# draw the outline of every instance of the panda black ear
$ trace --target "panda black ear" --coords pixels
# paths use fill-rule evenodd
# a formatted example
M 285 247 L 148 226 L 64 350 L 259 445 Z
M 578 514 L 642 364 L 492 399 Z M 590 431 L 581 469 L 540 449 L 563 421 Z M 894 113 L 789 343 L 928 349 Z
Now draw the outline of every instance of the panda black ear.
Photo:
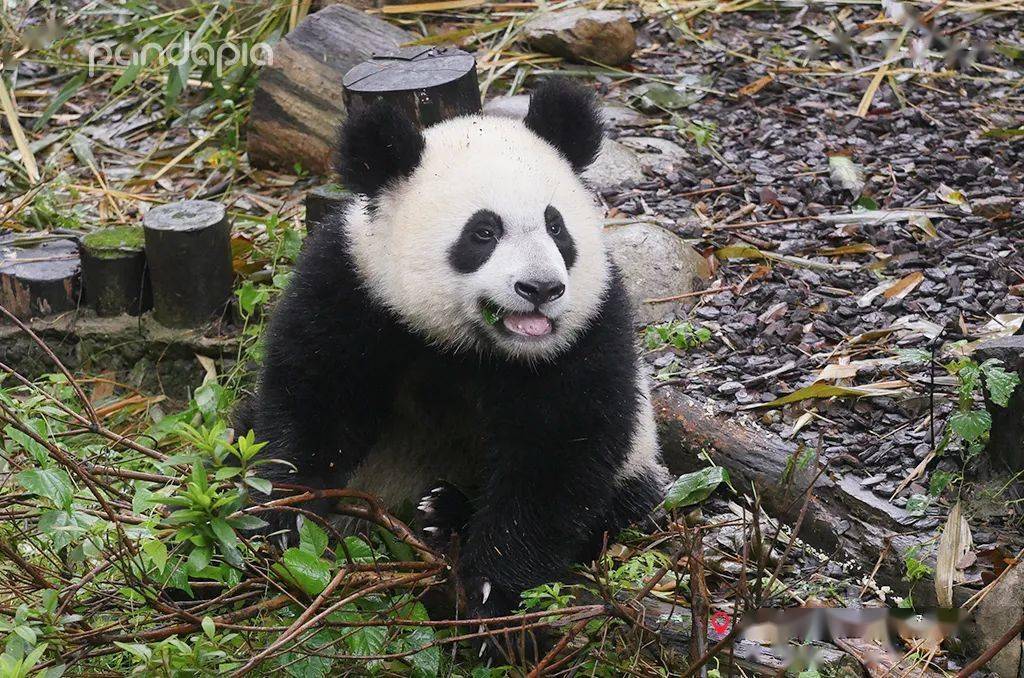
M 375 196 L 390 183 L 410 175 L 419 163 L 424 149 L 424 140 L 420 131 L 404 113 L 394 106 L 383 101 L 379 101 L 350 116 L 342 126 L 335 163 L 335 168 L 345 186 L 358 193 L 371 197 Z
M 594 93 L 580 84 L 564 78 L 551 78 L 533 93 L 525 120 L 527 127 L 554 146 L 570 163 L 577 173 L 582 172 L 593 162 L 599 152 L 603 135 L 603 124 Z

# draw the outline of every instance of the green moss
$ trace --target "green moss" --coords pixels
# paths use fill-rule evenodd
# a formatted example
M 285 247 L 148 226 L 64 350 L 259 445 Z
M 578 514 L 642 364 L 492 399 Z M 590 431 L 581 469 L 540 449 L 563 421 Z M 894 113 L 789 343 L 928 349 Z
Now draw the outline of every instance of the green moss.
M 101 229 L 93 232 L 83 237 L 83 244 L 94 257 L 115 257 L 120 253 L 126 251 L 136 251 L 144 248 L 144 232 L 140 226 L 124 226 Z

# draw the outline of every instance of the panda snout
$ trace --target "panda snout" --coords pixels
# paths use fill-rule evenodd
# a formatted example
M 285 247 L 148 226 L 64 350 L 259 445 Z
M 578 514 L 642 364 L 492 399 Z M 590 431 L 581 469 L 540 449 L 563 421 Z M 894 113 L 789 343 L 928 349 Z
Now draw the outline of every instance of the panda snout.
M 561 282 L 557 280 L 522 280 L 515 283 L 514 288 L 517 295 L 537 306 L 560 298 L 565 292 L 565 285 Z

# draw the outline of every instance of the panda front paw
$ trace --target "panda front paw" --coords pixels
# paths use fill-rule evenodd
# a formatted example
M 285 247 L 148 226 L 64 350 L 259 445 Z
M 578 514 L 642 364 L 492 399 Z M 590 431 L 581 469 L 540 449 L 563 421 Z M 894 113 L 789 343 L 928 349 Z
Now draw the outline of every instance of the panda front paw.
M 445 552 L 451 543 L 453 536 L 463 532 L 473 513 L 473 507 L 467 496 L 452 484 L 441 481 L 421 499 L 417 507 L 417 519 L 424 541 L 433 549 Z

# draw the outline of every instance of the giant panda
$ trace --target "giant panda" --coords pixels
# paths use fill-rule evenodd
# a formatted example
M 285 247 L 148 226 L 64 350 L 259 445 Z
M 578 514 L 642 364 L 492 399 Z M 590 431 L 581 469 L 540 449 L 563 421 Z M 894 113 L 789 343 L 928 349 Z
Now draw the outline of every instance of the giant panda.
M 341 131 L 336 171 L 359 196 L 347 211 L 334 215 L 309 239 L 268 325 L 262 371 L 249 416 L 258 440 L 267 442 L 263 456 L 288 463 L 263 465 L 269 480 L 317 488 L 347 487 L 375 493 L 391 507 L 418 506 L 418 521 L 426 540 L 441 549 L 459 533 L 459 572 L 472 618 L 503 615 L 518 605 L 521 590 L 560 578 L 572 563 L 595 557 L 603 537 L 645 517 L 662 498 L 668 475 L 660 458 L 649 393 L 639 368 L 628 296 L 602 241 L 602 212 L 579 176 L 598 153 L 604 131 L 594 96 L 579 84 L 555 79 L 533 93 L 525 120 L 476 115 L 447 120 L 421 131 L 397 109 L 380 102 L 350 117 Z M 304 508 L 327 515 L 330 503 L 313 501 Z

